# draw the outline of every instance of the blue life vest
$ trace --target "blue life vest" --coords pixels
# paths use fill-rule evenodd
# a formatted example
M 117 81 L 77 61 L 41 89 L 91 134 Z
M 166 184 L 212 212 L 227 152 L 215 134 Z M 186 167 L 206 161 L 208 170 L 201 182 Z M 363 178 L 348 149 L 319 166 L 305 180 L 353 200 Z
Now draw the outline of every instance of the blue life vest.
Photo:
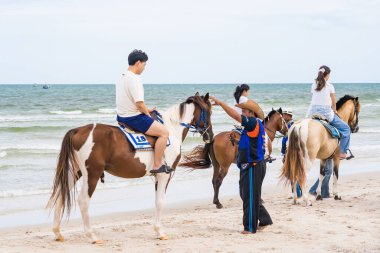
M 255 128 L 253 131 L 247 132 L 246 127 L 242 132 L 238 147 L 237 162 L 236 160 L 237 165 L 241 170 L 246 169 L 252 166 L 252 164 L 263 160 L 264 159 L 265 149 L 264 143 L 265 139 L 265 132 L 264 127 L 261 121 L 257 119 L 257 123 Z

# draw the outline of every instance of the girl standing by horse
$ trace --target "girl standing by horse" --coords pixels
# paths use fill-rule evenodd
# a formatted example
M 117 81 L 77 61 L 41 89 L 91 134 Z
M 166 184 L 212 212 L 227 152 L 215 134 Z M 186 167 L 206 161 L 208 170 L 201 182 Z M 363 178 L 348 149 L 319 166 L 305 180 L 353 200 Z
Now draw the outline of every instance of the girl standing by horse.
M 316 113 L 322 114 L 330 123 L 332 125 L 338 129 L 341 134 L 340 145 L 340 159 L 346 159 L 346 153 L 348 149 L 350 140 L 350 127 L 339 116 L 336 109 L 335 89 L 333 85 L 328 82 L 330 75 L 331 69 L 327 66 L 324 65 L 319 68 L 318 75 L 315 81 L 312 85 L 311 91 L 312 95 L 312 99 L 307 116 L 310 117 Z

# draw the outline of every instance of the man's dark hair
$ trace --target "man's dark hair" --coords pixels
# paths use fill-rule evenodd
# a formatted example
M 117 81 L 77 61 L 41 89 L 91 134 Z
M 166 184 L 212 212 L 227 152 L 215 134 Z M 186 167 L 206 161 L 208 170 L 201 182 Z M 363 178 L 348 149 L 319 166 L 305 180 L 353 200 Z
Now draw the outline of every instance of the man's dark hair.
M 145 62 L 148 60 L 148 57 L 146 53 L 140 50 L 135 49 L 135 50 L 130 53 L 128 57 L 128 63 L 131 67 L 132 66 L 138 61 Z

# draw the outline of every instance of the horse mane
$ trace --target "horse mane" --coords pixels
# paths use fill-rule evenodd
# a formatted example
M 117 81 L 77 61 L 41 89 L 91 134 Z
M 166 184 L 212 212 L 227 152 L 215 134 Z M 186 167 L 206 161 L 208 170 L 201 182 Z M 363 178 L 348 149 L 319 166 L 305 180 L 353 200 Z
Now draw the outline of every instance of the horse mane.
M 339 110 L 343 105 L 345 103 L 349 100 L 353 100 L 356 98 L 350 95 L 346 95 L 342 97 L 341 97 L 336 104 L 336 109 Z
M 199 106 L 200 108 L 205 109 L 204 103 L 205 104 L 204 100 L 204 96 L 195 95 L 195 96 L 188 97 L 185 102 L 182 102 L 179 107 L 180 111 L 180 118 L 182 118 L 184 111 L 186 103 L 187 104 L 193 103 Z
M 276 110 L 272 109 L 272 111 L 270 111 L 266 117 L 265 116 L 264 122 L 267 122 L 270 118 L 271 116 L 277 112 Z

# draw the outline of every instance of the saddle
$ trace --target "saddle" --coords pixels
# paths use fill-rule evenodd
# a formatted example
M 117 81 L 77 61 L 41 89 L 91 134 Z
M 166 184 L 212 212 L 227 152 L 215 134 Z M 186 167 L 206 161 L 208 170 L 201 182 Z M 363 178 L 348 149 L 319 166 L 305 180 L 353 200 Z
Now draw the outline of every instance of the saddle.
M 331 123 L 322 115 L 320 114 L 313 114 L 311 118 L 321 123 L 333 138 L 340 140 L 341 136 L 340 132 L 333 126 L 329 124 Z
M 124 135 L 129 143 L 132 145 L 135 150 L 141 151 L 145 150 L 146 151 L 150 151 L 154 149 L 155 144 L 157 140 L 157 137 L 144 134 L 140 132 L 137 132 L 125 124 L 121 122 L 118 122 L 119 126 L 118 126 L 121 131 Z M 161 123 L 163 123 L 161 116 L 156 110 L 151 113 L 151 117 L 157 121 Z M 166 147 L 170 145 L 170 139 L 168 139 Z

